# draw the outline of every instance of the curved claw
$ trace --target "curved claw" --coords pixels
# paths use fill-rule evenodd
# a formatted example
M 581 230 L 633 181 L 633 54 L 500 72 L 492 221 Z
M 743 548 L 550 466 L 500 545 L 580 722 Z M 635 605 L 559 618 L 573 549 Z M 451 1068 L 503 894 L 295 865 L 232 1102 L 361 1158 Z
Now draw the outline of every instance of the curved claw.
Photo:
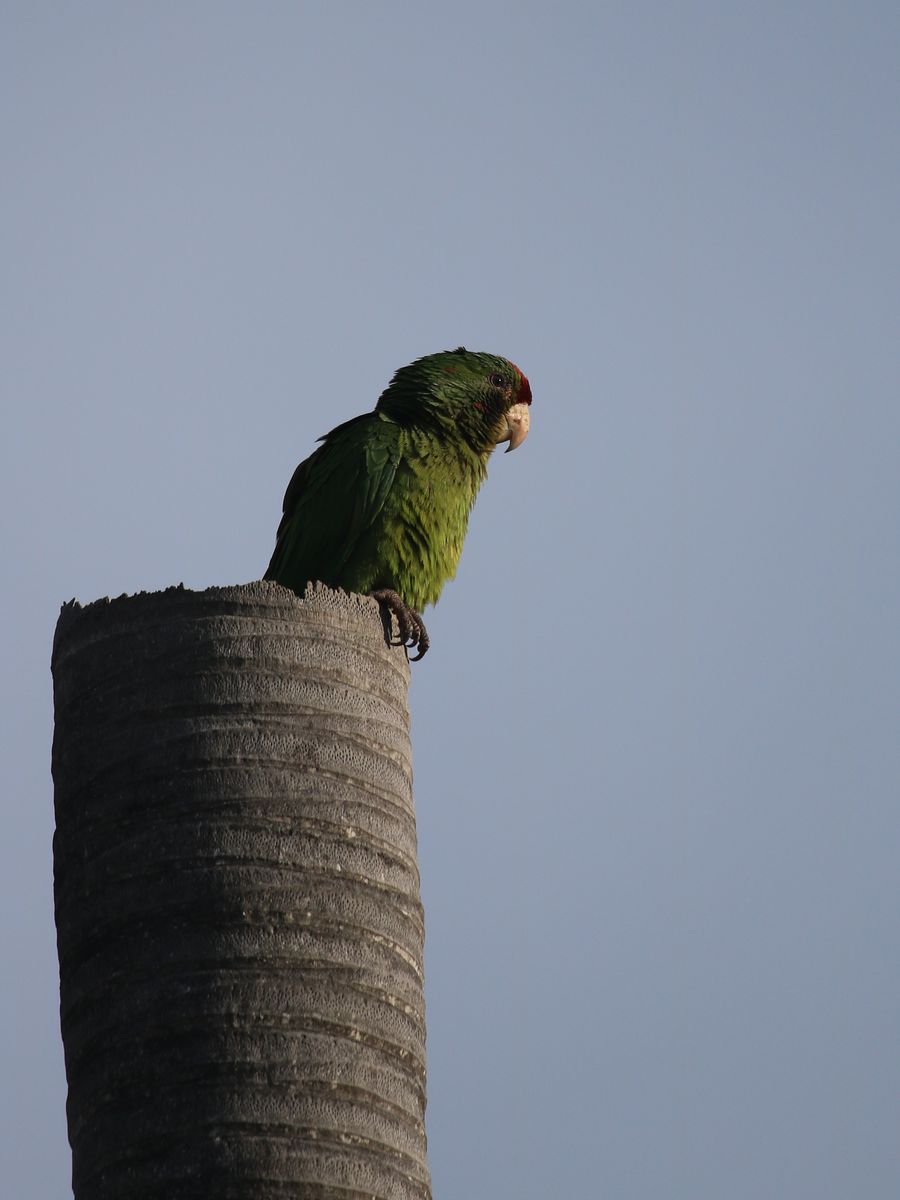
M 409 661 L 417 661 L 423 657 L 427 651 L 430 645 L 430 640 L 423 622 L 419 614 L 415 613 L 417 627 L 415 641 L 410 643 L 410 646 L 417 646 L 418 652 Z
M 423 620 L 417 612 L 405 603 L 398 593 L 392 589 L 384 589 L 374 590 L 371 594 L 379 603 L 383 603 L 397 619 L 399 640 L 396 644 L 403 645 L 407 650 L 418 649 L 418 653 L 411 657 L 409 661 L 417 661 L 422 658 L 429 648 L 430 642 Z

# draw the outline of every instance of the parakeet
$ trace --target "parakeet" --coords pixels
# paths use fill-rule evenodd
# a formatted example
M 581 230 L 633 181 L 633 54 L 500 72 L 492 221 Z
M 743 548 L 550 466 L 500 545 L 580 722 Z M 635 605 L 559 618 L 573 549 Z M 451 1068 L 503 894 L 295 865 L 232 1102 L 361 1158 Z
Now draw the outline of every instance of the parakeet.
M 402 643 L 423 657 L 430 642 L 419 610 L 436 602 L 446 581 L 456 573 L 472 506 L 486 474 L 488 457 L 498 443 L 509 441 L 508 451 L 517 448 L 528 434 L 532 397 L 529 382 L 520 369 L 506 358 L 461 348 L 426 356 L 398 370 L 372 411 L 345 422 L 320 439 L 323 444 L 296 469 L 287 488 L 275 549 L 265 575 L 302 595 L 309 581 L 373 596 L 396 614 Z

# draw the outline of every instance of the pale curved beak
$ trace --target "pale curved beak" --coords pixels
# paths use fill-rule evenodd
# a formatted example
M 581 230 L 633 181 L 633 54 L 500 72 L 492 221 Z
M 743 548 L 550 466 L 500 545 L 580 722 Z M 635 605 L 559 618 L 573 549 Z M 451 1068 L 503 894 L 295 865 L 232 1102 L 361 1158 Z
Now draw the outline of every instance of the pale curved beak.
M 517 403 L 510 408 L 506 415 L 506 431 L 498 440 L 498 444 L 503 442 L 508 441 L 507 453 L 517 448 L 524 441 L 528 434 L 530 426 L 530 409 L 527 403 Z

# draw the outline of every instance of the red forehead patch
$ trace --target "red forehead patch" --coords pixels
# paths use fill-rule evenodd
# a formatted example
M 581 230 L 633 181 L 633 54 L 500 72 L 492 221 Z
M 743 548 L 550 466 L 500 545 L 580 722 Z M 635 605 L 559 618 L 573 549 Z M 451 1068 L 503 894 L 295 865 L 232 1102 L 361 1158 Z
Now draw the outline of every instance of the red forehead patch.
M 515 363 L 511 363 L 521 379 L 518 396 L 518 402 L 530 405 L 532 402 L 532 395 L 530 385 L 528 379 L 521 370 Z

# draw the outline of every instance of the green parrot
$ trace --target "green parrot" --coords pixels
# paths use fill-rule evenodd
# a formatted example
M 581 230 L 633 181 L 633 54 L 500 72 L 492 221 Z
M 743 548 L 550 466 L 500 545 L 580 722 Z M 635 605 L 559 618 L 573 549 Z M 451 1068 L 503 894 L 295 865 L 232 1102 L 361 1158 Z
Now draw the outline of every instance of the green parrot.
M 516 365 L 501 357 L 460 348 L 423 357 L 397 371 L 372 411 L 345 422 L 320 439 L 323 444 L 296 469 L 287 488 L 275 549 L 265 575 L 303 595 L 307 582 L 316 581 L 351 592 L 368 593 L 387 606 L 397 617 L 401 643 L 416 651 L 413 662 L 427 653 L 429 638 L 419 610 L 437 601 L 443 586 L 456 572 L 471 509 L 486 474 L 488 457 L 498 443 L 509 441 L 508 451 L 518 447 L 528 434 L 532 396 L 529 382 Z

